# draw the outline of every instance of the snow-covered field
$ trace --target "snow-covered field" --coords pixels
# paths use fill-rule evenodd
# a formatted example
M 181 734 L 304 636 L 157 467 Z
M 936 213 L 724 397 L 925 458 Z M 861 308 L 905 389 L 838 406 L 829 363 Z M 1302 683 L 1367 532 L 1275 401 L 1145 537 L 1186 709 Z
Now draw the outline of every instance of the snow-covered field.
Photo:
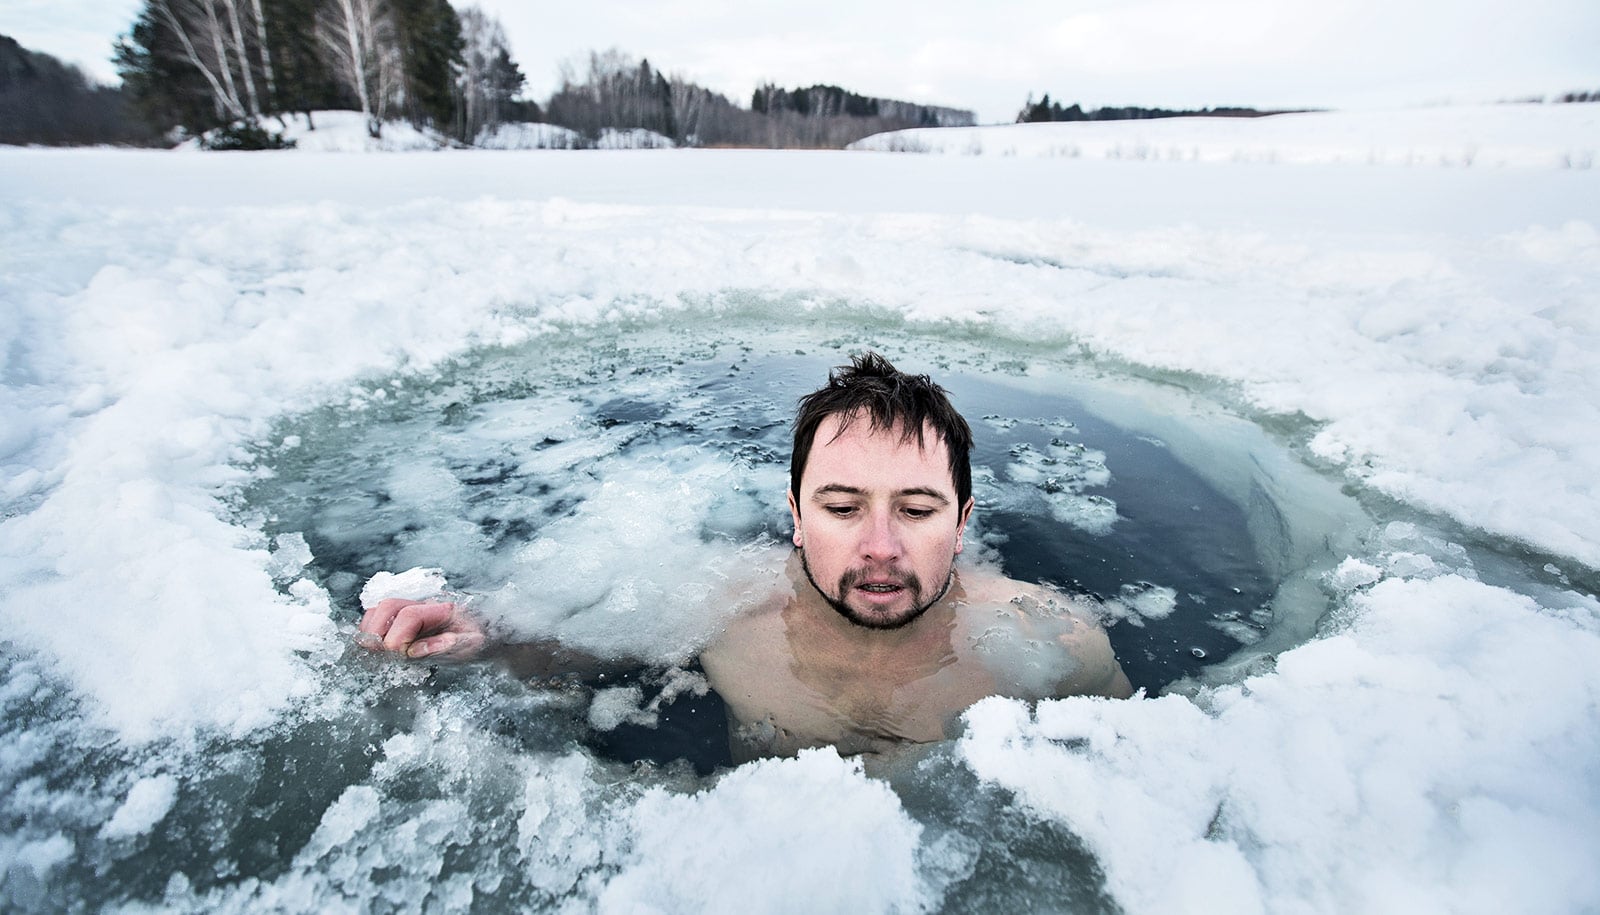
M 501 907 L 900 911 L 1081 908 L 1132 911 L 1593 911 L 1600 895 L 1600 350 L 1600 171 L 1579 167 L 1599 144 L 1590 105 L 1283 116 L 1262 121 L 1005 127 L 918 134 L 911 148 L 1018 152 L 1014 157 L 696 150 L 359 155 L 0 150 L 0 505 L 4 736 L 0 751 L 0 908 L 121 907 L 206 911 Z M 966 732 L 889 786 L 829 752 L 750 764 L 711 780 L 629 769 L 567 744 L 533 746 L 496 716 L 515 705 L 535 719 L 569 698 L 505 692 L 488 674 L 440 683 L 348 653 L 349 612 L 302 569 L 309 557 L 239 495 L 293 448 L 279 425 L 327 408 L 353 417 L 414 387 L 448 386 L 456 360 L 504 347 L 557 346 L 656 327 L 697 335 L 753 324 L 774 347 L 824 326 L 852 347 L 891 337 L 927 354 L 969 346 L 1020 372 L 1063 357 L 1170 386 L 1250 421 L 1365 504 L 1377 520 L 1347 561 L 1312 583 L 1333 607 L 1317 638 L 1218 683 L 1127 702 L 987 700 L 968 713 Z M 342 774 L 321 793 L 298 782 L 317 765 Z M 418 705 L 398 730 L 371 709 Z M 624 502 L 606 530 L 636 531 Z
M 1508 104 L 1473 107 L 1454 106 L 1332 113 L 1292 113 L 1259 118 L 1180 118 L 1091 123 L 1071 122 L 974 128 L 914 129 L 876 135 L 855 143 L 852 149 L 945 154 L 1217 162 L 1336 163 L 1493 168 L 1507 166 L 1590 168 L 1600 165 L 1600 111 L 1588 104 Z

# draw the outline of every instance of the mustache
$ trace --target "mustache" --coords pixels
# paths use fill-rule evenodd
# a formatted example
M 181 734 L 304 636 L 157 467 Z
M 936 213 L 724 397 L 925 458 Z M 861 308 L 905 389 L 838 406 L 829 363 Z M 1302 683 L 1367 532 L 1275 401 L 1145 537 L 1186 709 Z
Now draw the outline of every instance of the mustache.
M 873 580 L 892 583 L 915 594 L 921 594 L 923 589 L 919 578 L 916 574 L 893 567 L 884 570 L 874 571 L 864 568 L 851 569 L 842 574 L 839 583 L 840 595 L 845 594 L 856 587 Z

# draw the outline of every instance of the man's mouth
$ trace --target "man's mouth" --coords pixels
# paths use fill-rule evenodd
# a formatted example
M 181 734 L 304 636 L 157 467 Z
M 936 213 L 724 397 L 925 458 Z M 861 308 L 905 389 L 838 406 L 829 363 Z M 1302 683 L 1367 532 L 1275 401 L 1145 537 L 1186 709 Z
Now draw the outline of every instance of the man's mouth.
M 882 568 L 869 571 L 864 568 L 847 571 L 839 579 L 836 598 L 819 585 L 804 555 L 801 551 L 801 564 L 810 583 L 828 604 L 849 622 L 870 629 L 893 629 L 906 625 L 915 619 L 932 604 L 923 602 L 923 589 L 919 578 L 908 570 L 892 568 Z M 910 607 L 903 607 L 902 603 L 909 599 Z

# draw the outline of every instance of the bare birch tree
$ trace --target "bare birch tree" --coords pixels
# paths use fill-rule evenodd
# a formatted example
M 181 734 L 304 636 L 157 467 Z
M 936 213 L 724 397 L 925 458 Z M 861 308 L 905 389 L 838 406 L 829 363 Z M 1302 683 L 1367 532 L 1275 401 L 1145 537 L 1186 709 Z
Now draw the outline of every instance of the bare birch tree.
M 230 120 L 245 118 L 249 112 L 235 87 L 214 8 L 208 0 L 199 0 L 200 10 L 193 1 L 175 9 L 170 0 L 152 0 L 151 7 L 178 39 L 188 61 L 200 74 L 211 89 L 212 101 L 219 118 Z
M 259 120 L 262 110 L 255 84 L 250 57 L 247 50 L 242 26 L 236 0 L 221 0 L 228 16 L 230 36 L 232 40 L 228 48 L 239 65 L 239 71 L 244 84 L 249 111 L 253 119 Z
M 250 120 L 261 120 L 261 96 L 256 95 L 256 77 L 251 73 L 250 48 L 245 47 L 245 30 L 238 20 L 238 0 L 221 0 L 222 6 L 227 12 L 227 49 L 234 60 L 238 62 L 238 76 L 245 85 L 245 101 L 250 107 Z M 232 69 L 231 63 L 227 69 Z
M 202 34 L 209 38 L 223 85 L 231 98 L 239 100 L 239 96 L 228 55 L 221 22 L 217 15 L 216 5 L 210 0 L 198 0 L 204 14 Z
M 255 17 L 256 35 L 263 75 L 270 106 L 275 108 L 277 91 L 266 26 L 266 19 L 263 11 L 262 0 L 252 0 Z
M 670 78 L 670 104 L 682 145 L 696 146 L 704 143 L 704 128 L 703 117 L 706 112 L 708 97 L 712 94 L 678 74 Z
M 403 79 L 397 36 L 392 16 L 385 0 L 330 0 L 319 9 L 316 33 L 331 71 L 358 99 L 371 136 L 380 137 L 382 122 L 398 101 Z
M 510 57 L 509 46 L 503 27 L 498 20 L 474 6 L 458 10 L 463 41 L 462 68 L 456 80 L 456 134 L 462 140 L 471 144 L 486 130 L 491 130 L 503 121 L 513 98 L 522 88 L 525 78 Z

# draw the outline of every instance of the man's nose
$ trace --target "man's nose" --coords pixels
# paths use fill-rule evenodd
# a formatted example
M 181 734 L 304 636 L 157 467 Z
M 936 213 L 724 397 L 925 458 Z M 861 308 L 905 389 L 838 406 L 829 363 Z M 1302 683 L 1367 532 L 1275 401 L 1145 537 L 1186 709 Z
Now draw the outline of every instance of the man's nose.
M 862 535 L 861 548 L 862 557 L 867 560 L 881 562 L 890 562 L 900 558 L 902 547 L 899 531 L 891 512 L 886 511 L 870 512 L 867 525 Z

